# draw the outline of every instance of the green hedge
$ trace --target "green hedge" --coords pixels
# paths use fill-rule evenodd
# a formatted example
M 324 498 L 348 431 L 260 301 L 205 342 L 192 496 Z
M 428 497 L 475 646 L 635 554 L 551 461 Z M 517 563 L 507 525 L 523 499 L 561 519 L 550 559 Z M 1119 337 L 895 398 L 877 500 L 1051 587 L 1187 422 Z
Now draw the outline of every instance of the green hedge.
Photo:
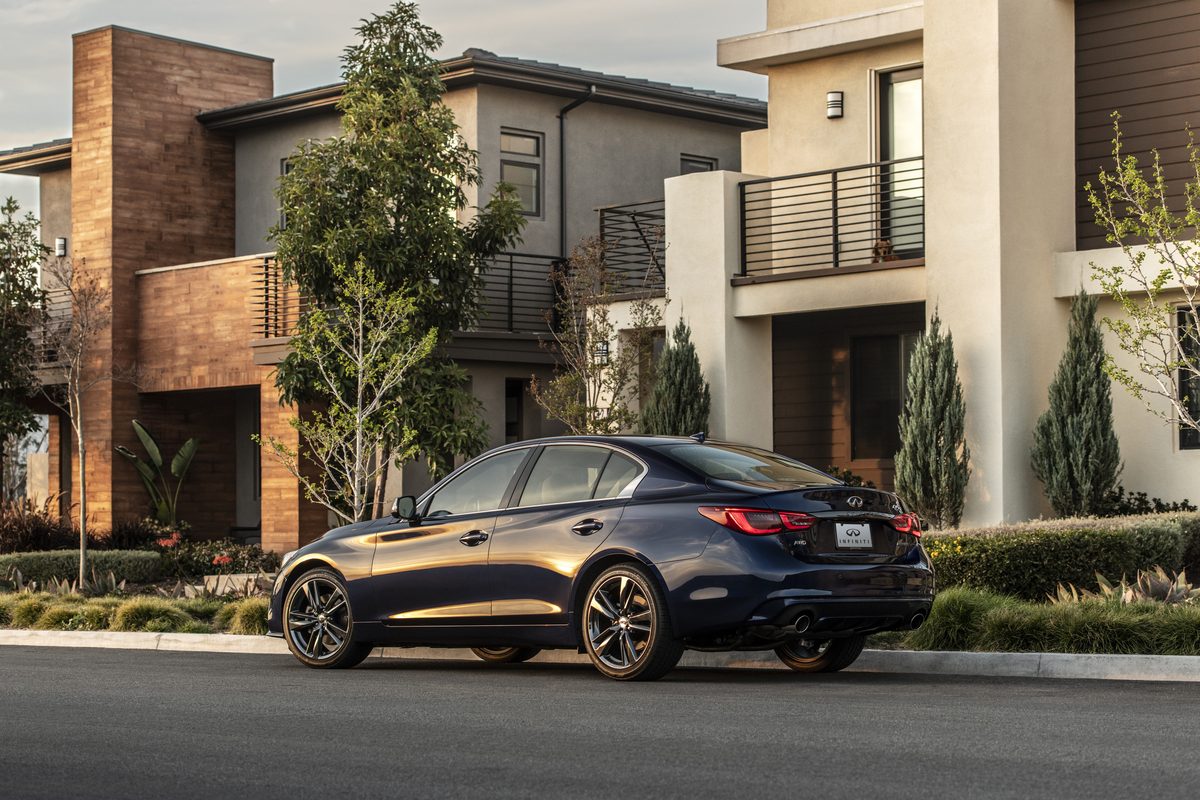
M 957 588 L 939 593 L 928 620 L 922 627 L 905 638 L 904 646 L 922 650 L 968 650 L 1002 652 L 1049 652 L 1162 655 L 1200 655 L 1200 606 L 1151 604 L 1127 605 L 1096 601 L 1073 604 L 1050 604 L 1030 603 L 988 592 Z
M 1200 514 L 1166 514 L 1110 519 L 1075 519 L 1040 521 L 990 528 L 928 535 L 924 543 L 934 564 L 939 587 L 966 586 L 1030 600 L 1044 600 L 1061 582 L 1094 589 L 1096 572 L 1114 580 L 1158 565 L 1172 572 L 1189 567 L 1192 579 L 1200 579 Z
M 0 555 L 0 581 L 4 581 L 12 567 L 16 567 L 26 581 L 35 581 L 44 585 L 50 578 L 73 579 L 78 575 L 79 556 L 77 551 L 44 551 L 42 552 L 14 553 Z M 94 570 L 100 577 L 111 571 L 118 581 L 126 580 L 132 583 L 146 583 L 156 581 L 162 574 L 161 556 L 158 552 L 133 550 L 129 551 L 112 550 L 108 551 L 88 551 L 88 572 Z

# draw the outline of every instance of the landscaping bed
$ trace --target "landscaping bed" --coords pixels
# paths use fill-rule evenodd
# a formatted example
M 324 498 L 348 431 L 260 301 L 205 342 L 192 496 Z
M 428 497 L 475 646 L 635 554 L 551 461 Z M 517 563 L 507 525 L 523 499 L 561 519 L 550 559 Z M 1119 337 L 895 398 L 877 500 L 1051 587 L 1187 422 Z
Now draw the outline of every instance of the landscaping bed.
M 38 592 L 0 593 L 0 628 L 20 628 L 41 630 L 206 633 L 263 635 L 267 633 L 266 622 L 268 602 L 267 597 L 231 598 L 198 597 L 175 599 L 145 595 L 85 597 L 80 595 L 56 595 Z

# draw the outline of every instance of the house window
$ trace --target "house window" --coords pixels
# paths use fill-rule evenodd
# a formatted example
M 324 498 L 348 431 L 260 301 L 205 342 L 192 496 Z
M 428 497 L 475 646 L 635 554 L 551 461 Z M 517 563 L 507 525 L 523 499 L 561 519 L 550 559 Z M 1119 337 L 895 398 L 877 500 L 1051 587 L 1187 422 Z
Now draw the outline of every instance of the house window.
M 509 378 L 505 380 L 505 443 L 514 443 L 524 439 L 524 400 L 526 380 Z
M 1190 323 L 1188 310 L 1179 310 L 1177 320 L 1183 359 L 1192 364 L 1200 363 L 1200 335 Z M 1193 419 L 1200 419 L 1200 375 L 1190 371 L 1181 369 L 1179 376 L 1179 393 L 1181 401 Z M 1200 432 L 1190 427 L 1180 424 L 1179 449 L 1200 449 Z
M 541 216 L 541 181 L 543 161 L 543 139 L 541 134 L 503 130 L 501 134 L 500 148 L 501 152 L 500 180 L 514 187 L 522 206 L 523 213 L 530 216 Z
M 683 175 L 701 172 L 706 172 L 715 171 L 718 167 L 718 160 L 711 157 L 681 154 L 680 159 L 680 174 Z
M 851 342 L 851 459 L 892 459 L 900 447 L 898 423 L 906 393 L 909 365 L 920 333 L 854 337 Z
M 893 252 L 904 258 L 922 257 L 924 240 L 923 171 L 920 161 L 905 161 L 923 156 L 923 69 L 919 67 L 879 75 L 879 148 L 881 161 L 890 163 L 880 169 L 881 212 L 879 237 L 890 242 Z

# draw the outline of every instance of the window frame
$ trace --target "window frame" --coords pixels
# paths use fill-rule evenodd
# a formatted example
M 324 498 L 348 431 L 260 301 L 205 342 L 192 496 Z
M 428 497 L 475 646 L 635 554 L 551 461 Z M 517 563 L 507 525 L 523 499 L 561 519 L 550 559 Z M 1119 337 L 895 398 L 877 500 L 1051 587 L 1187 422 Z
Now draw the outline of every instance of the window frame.
M 692 174 L 704 172 L 713 172 L 719 170 L 719 157 L 704 156 L 681 152 L 679 156 L 680 171 L 680 175 Z M 684 171 L 684 162 L 690 162 L 698 164 L 707 164 L 709 169 Z
M 504 182 L 504 167 L 509 166 L 530 168 L 534 171 L 536 183 L 534 194 L 534 210 L 521 209 L 520 213 L 525 216 L 540 219 L 544 218 L 545 168 L 545 134 L 541 132 L 509 127 L 501 125 L 499 143 L 500 165 L 498 177 L 500 182 Z M 502 142 L 505 135 L 533 139 L 537 144 L 537 155 L 532 155 L 504 150 Z
M 525 463 L 518 486 L 513 487 L 510 495 L 507 499 L 506 511 L 522 512 L 568 505 L 579 505 L 617 502 L 630 499 L 649 471 L 649 466 L 643 459 L 623 448 L 605 443 L 597 442 L 566 441 L 538 446 L 536 455 Z M 517 505 L 536 464 L 547 449 L 565 446 L 579 446 L 594 447 L 617 453 L 630 459 L 639 465 L 640 471 L 622 490 L 617 496 L 611 497 L 563 501 L 525 506 Z

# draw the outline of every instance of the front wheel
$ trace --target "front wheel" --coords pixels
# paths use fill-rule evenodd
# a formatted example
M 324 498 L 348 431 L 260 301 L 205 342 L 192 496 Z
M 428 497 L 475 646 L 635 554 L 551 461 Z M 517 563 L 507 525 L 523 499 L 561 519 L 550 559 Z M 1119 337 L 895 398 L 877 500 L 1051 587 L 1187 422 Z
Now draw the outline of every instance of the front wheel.
M 620 565 L 607 570 L 597 578 L 588 591 L 582 623 L 585 646 L 592 663 L 603 675 L 618 680 L 656 680 L 671 670 L 678 662 L 684 650 L 682 643 L 673 638 L 667 605 L 658 584 L 643 570 L 633 565 Z
M 292 654 L 302 663 L 313 668 L 350 668 L 360 663 L 370 654 L 372 646 L 353 641 L 353 618 L 347 591 L 341 577 L 330 570 L 318 569 L 303 574 L 289 590 L 283 605 L 284 637 Z
M 775 652 L 782 662 L 795 671 L 805 673 L 836 672 L 848 667 L 856 660 L 863 650 L 866 637 L 861 635 L 841 639 L 825 640 L 798 639 L 776 647 Z
M 478 647 L 470 649 L 478 658 L 489 663 L 520 663 L 530 660 L 541 651 L 537 648 L 507 647 Z

